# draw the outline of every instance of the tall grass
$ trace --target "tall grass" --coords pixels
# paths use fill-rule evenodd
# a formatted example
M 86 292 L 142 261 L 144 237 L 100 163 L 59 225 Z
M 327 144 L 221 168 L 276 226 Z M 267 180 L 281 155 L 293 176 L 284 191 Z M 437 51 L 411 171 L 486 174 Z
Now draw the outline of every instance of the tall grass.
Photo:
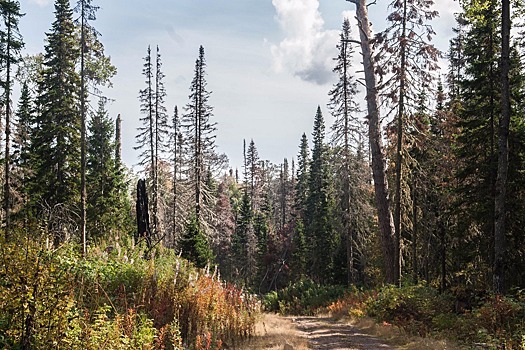
M 213 271 L 196 269 L 187 261 L 176 256 L 173 251 L 160 248 L 153 252 L 149 260 L 142 259 L 144 252 L 138 249 L 116 245 L 111 249 L 92 248 L 85 260 L 77 254 L 78 248 L 70 243 L 54 248 L 49 246 L 44 236 L 39 239 L 22 234 L 10 241 L 0 240 L 0 348 L 11 349 L 25 348 L 38 349 L 101 349 L 164 349 L 218 349 L 251 335 L 259 312 L 259 305 L 256 299 L 233 286 L 224 284 Z

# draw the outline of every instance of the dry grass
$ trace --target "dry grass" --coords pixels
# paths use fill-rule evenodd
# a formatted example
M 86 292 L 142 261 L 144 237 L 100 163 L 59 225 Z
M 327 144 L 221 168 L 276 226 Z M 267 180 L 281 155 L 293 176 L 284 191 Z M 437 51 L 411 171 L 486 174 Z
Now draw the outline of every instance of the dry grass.
M 255 336 L 243 343 L 239 345 L 235 348 L 245 350 L 257 350 L 261 349 L 276 350 L 290 349 L 297 350 L 305 350 L 309 349 L 307 341 L 295 327 L 293 323 L 292 318 L 279 316 L 274 314 L 264 314 L 256 326 Z

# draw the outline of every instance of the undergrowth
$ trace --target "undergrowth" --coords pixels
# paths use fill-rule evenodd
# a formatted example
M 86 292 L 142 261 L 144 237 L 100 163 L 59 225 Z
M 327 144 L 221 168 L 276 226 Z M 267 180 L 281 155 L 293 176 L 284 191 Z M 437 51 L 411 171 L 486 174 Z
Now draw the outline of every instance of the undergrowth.
M 310 279 L 302 279 L 302 280 L 287 287 L 277 292 L 272 292 L 266 295 L 263 301 L 266 310 L 275 312 L 279 312 L 283 314 L 308 315 L 313 315 L 319 308 L 328 306 L 332 302 L 337 300 L 343 296 L 345 292 L 345 288 L 341 286 L 324 286 Z
M 495 296 L 485 292 L 465 289 L 458 289 L 445 293 L 440 293 L 435 289 L 424 284 L 410 285 L 400 287 L 386 286 L 376 290 L 362 290 L 355 288 L 348 288 L 342 292 L 336 286 L 335 291 L 341 292 L 339 298 L 333 299 L 334 294 L 320 292 L 331 289 L 328 287 L 322 287 L 310 282 L 303 282 L 290 286 L 281 292 L 272 292 L 266 296 L 264 305 L 267 310 L 288 314 L 304 314 L 329 313 L 335 318 L 349 317 L 353 319 L 364 317 L 374 318 L 378 323 L 397 326 L 410 335 L 450 340 L 463 345 L 466 348 L 521 350 L 525 349 L 525 293 L 517 292 L 509 296 Z M 312 299 L 312 294 L 317 296 Z
M 173 251 L 160 248 L 153 252 L 149 260 L 143 259 L 145 251 L 117 246 L 106 250 L 94 247 L 84 259 L 79 256 L 77 246 L 67 244 L 52 249 L 44 239 L 39 240 L 25 236 L 20 236 L 7 241 L 0 239 L 0 348 L 5 349 L 170 349 L 220 349 L 251 335 L 259 312 L 259 307 L 256 299 L 243 291 L 222 282 L 214 271 L 196 269 L 185 260 L 175 255 Z

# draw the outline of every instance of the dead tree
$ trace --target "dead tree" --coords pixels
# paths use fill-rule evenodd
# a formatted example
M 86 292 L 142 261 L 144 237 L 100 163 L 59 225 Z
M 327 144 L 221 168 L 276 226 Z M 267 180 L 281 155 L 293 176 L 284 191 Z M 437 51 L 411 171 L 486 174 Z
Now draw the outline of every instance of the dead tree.
M 146 182 L 143 178 L 138 181 L 137 188 L 136 215 L 137 221 L 137 234 L 135 237 L 135 242 L 138 242 L 143 239 L 145 239 L 148 250 L 151 249 L 152 245 L 151 233 L 149 221 L 148 202 L 148 198 L 146 188 Z

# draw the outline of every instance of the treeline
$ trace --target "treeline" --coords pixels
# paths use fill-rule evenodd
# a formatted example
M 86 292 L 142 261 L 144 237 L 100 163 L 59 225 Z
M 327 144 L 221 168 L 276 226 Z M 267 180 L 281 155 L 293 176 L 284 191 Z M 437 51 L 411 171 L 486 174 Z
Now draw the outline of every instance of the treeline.
M 506 45 L 501 30 L 508 8 L 493 0 L 463 2 L 448 54 L 449 72 L 441 74 L 437 62 L 441 54 L 432 44 L 432 19 L 437 16 L 432 1 L 393 1 L 385 30 L 371 36 L 365 0 L 351 0 L 356 5 L 365 80 L 363 90 L 352 66 L 355 42 L 349 20 L 344 20 L 334 62 L 334 75 L 338 79 L 329 93 L 328 111 L 335 119 L 327 131 L 321 106 L 311 112 L 314 132 L 302 134 L 296 158 L 277 164 L 261 159 L 254 140 L 244 141 L 242 170 L 229 169 L 227 157 L 217 152 L 215 142 L 216 124 L 207 78 L 204 47 L 199 48 L 186 105 L 168 105 L 160 48 L 148 48 L 143 64 L 144 87 L 139 93 L 141 120 L 136 146 L 147 196 L 143 195 L 135 218 L 135 178 L 121 163 L 120 118 L 114 124 L 105 109 L 105 99 L 100 97 L 97 109 L 90 106 L 116 73 L 92 24 L 98 7 L 87 0 L 79 0 L 74 12 L 67 0 L 55 0 L 55 20 L 48 34 L 44 54 L 21 59 L 23 42 L 17 28 L 21 12 L 17 1 L 2 2 L 2 102 L 4 119 L 3 218 L 7 238 L 22 229 L 49 234 L 57 244 L 71 238 L 83 245 L 114 241 L 120 235 L 134 235 L 135 244 L 144 243 L 149 251 L 161 243 L 200 266 L 217 263 L 222 277 L 260 292 L 279 289 L 294 281 L 309 278 L 319 283 L 369 285 L 423 280 L 441 288 L 493 288 L 499 292 L 524 285 L 522 219 L 524 215 L 524 152 L 522 34 L 516 31 Z M 11 97 L 15 76 L 21 84 L 21 97 L 13 113 Z M 508 60 L 508 108 L 504 108 L 505 66 Z M 517 28 L 521 6 L 515 5 L 512 15 Z M 504 176 L 505 145 L 508 145 L 508 177 Z M 361 109 L 361 90 L 366 93 L 366 112 Z M 510 112 L 510 128 L 505 127 L 504 111 Z

